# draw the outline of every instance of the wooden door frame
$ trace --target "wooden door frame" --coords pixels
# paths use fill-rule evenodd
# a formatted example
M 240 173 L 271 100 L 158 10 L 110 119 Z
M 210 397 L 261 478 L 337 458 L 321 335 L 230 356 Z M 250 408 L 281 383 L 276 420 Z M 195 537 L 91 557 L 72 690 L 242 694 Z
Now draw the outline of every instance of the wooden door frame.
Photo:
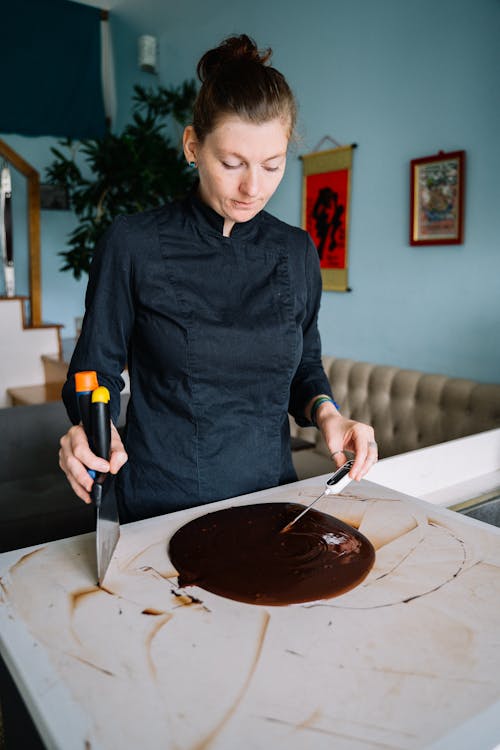
M 28 235 L 29 269 L 30 322 L 33 327 L 41 325 L 41 271 L 40 248 L 40 182 L 39 173 L 4 141 L 0 138 L 0 155 L 18 171 L 26 177 L 28 190 Z

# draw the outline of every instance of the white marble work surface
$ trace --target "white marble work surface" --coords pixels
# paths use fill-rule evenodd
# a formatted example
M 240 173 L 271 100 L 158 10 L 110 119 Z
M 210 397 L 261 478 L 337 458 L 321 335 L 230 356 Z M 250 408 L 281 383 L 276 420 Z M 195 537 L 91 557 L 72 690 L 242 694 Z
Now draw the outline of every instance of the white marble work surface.
M 236 750 L 421 750 L 425 748 L 491 750 L 500 742 L 500 530 L 369 482 L 351 483 L 340 496 L 324 498 L 318 507 L 358 527 L 376 546 L 376 564 L 362 585 L 339 597 L 303 605 L 264 607 L 227 600 L 194 587 L 181 591 L 167 553 L 168 540 L 176 529 L 195 516 L 230 505 L 275 501 L 309 502 L 322 491 L 322 480 L 317 478 L 261 493 L 124 526 L 103 590 L 96 587 L 94 534 L 0 555 L 0 650 L 48 748 L 63 750 Z

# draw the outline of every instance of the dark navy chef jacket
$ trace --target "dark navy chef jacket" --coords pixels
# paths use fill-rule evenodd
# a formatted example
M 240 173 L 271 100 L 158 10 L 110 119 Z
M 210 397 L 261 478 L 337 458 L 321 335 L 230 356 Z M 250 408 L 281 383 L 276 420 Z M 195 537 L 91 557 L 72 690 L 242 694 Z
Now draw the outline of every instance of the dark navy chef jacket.
M 302 425 L 308 424 L 303 411 L 312 396 L 331 391 L 322 366 L 317 320 L 322 287 L 317 251 L 307 233 L 262 212 L 248 222 L 235 225 L 229 238 L 222 235 L 223 218 L 192 194 L 185 200 L 139 214 L 117 218 L 96 249 L 90 272 L 83 324 L 62 394 L 72 422 L 80 422 L 72 374 L 82 370 L 96 370 L 100 384 L 110 389 L 112 416 L 116 420 L 124 367 L 129 367 L 131 390 L 124 441 L 130 458 L 115 481 L 122 521 L 139 519 L 236 496 L 296 480 L 291 459 L 288 412 Z

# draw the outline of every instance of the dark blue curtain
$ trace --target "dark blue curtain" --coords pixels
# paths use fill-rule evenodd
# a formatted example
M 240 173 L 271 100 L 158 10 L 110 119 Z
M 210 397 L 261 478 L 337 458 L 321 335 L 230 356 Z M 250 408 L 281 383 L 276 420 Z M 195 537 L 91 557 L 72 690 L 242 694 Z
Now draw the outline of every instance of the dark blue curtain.
M 0 132 L 31 136 L 46 135 L 78 139 L 97 137 L 103 134 L 105 127 L 105 116 L 102 91 L 101 70 L 100 10 L 67 0 L 8 0 L 1 3 L 0 18 L 0 58 L 2 62 L 0 69 Z

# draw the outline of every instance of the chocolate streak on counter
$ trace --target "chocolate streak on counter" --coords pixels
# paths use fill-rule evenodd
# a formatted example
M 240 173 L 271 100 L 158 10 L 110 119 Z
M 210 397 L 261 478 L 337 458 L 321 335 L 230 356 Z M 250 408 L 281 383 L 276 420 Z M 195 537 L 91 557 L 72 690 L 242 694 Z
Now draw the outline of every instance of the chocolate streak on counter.
M 19 567 L 23 565 L 32 557 L 37 554 L 41 552 L 45 549 L 45 546 L 36 549 L 22 556 L 15 564 L 11 566 L 10 571 L 11 573 Z
M 169 557 L 179 573 L 179 586 L 196 585 L 216 594 L 247 603 L 262 605 L 282 605 L 307 602 L 339 595 L 351 589 L 364 579 L 374 563 L 375 552 L 370 542 L 358 531 L 330 515 L 313 509 L 284 534 L 279 533 L 305 506 L 294 503 L 264 503 L 226 509 L 195 518 L 177 531 L 169 543 Z
M 7 586 L 4 582 L 2 578 L 0 578 L 0 601 L 5 602 L 7 601 L 9 594 Z
M 162 541 L 156 541 L 140 549 L 140 551 L 135 553 L 124 561 L 119 563 L 120 569 L 127 570 L 133 568 L 134 563 L 149 552 L 151 550 L 156 547 L 160 547 L 163 543 Z M 175 571 L 171 571 L 163 573 L 156 571 L 161 578 L 170 578 L 175 577 L 176 573 Z M 149 566 L 139 566 L 139 569 L 149 569 Z
M 244 697 L 251 683 L 254 674 L 258 665 L 263 648 L 270 619 L 269 613 L 263 611 L 262 623 L 257 642 L 257 647 L 252 664 L 240 690 L 233 704 L 222 719 L 204 739 L 194 745 L 190 750 L 206 750 L 212 743 L 233 715 Z
M 335 497 L 346 499 L 347 500 L 356 500 L 363 503 L 367 503 L 388 502 L 394 503 L 401 502 L 401 498 L 397 497 L 371 497 L 353 493 L 346 490 L 344 490 Z
M 203 603 L 203 601 L 198 598 L 186 593 L 187 592 L 177 590 L 171 587 L 171 593 L 176 599 L 177 603 L 183 606 L 190 606 L 196 604 L 203 605 L 204 609 L 210 611 Z
M 148 573 L 152 574 L 155 578 L 169 581 L 171 578 L 176 576 L 176 573 L 169 574 L 165 574 L 161 573 L 153 567 L 149 565 L 144 565 L 146 566 L 141 566 L 138 570 Z
M 374 581 L 379 581 L 393 574 L 412 556 L 419 546 L 424 543 L 425 539 L 425 535 L 422 535 L 417 541 L 392 567 L 380 574 L 374 577 Z M 410 530 L 410 532 L 405 533 L 412 533 L 418 526 Z
M 157 679 L 157 673 L 153 658 L 151 653 L 153 640 L 166 623 L 172 619 L 173 615 L 156 609 L 148 608 L 142 609 L 142 614 L 147 615 L 153 615 L 158 618 L 147 635 L 145 641 L 146 654 L 150 671 L 154 678 Z M 73 619 L 76 609 L 84 598 L 97 593 L 106 593 L 116 597 L 116 594 L 99 586 L 94 586 L 83 589 L 73 592 L 70 596 L 71 631 L 76 640 L 81 644 L 81 642 L 76 633 L 73 626 Z M 74 658 L 113 677 L 113 673 L 90 662 L 89 661 L 73 655 Z
M 77 634 L 74 621 L 76 609 L 79 607 L 83 599 L 91 595 L 103 593 L 112 594 L 112 593 L 96 585 L 87 588 L 79 589 L 68 594 L 69 598 L 70 629 L 71 633 L 78 644 L 83 645 L 81 640 Z
M 157 670 L 152 655 L 152 645 L 153 641 L 159 632 L 164 626 L 168 622 L 172 619 L 173 615 L 167 614 L 155 622 L 154 626 L 148 634 L 146 638 L 145 644 L 149 669 L 154 679 L 157 679 Z
M 103 589 L 96 585 L 88 588 L 81 589 L 71 592 L 70 597 L 70 613 L 73 614 L 75 610 L 80 604 L 82 599 L 90 595 L 101 592 Z
M 178 576 L 177 572 L 167 575 L 161 573 L 151 566 L 143 566 L 139 570 L 150 573 L 156 578 L 168 581 L 170 588 L 170 592 L 175 599 L 177 606 L 190 606 L 194 604 L 201 605 L 204 610 L 210 612 L 209 608 L 205 606 L 202 600 L 179 589 L 174 587 L 170 578 Z
M 116 677 L 115 673 L 111 672 L 111 671 L 100 666 L 86 659 L 76 655 L 69 653 L 66 655 L 70 656 L 77 661 L 98 671 L 107 676 Z
M 345 740 L 354 741 L 358 747 L 360 740 L 363 746 L 367 746 L 364 737 L 354 734 L 341 733 L 337 731 L 312 725 L 309 720 L 299 724 L 279 718 L 270 716 L 261 717 L 264 721 L 289 727 L 298 730 L 303 730 L 325 735 L 335 738 Z M 396 746 L 391 743 L 390 745 L 383 741 L 379 742 L 370 737 L 369 748 L 380 748 L 383 750 L 396 750 Z M 356 721 L 355 726 L 362 728 L 369 727 L 386 731 L 386 727 L 380 727 Z M 405 738 L 409 737 L 412 738 L 416 736 L 412 733 L 402 732 L 399 730 L 392 730 L 396 731 Z M 399 749 L 402 745 L 397 746 Z

